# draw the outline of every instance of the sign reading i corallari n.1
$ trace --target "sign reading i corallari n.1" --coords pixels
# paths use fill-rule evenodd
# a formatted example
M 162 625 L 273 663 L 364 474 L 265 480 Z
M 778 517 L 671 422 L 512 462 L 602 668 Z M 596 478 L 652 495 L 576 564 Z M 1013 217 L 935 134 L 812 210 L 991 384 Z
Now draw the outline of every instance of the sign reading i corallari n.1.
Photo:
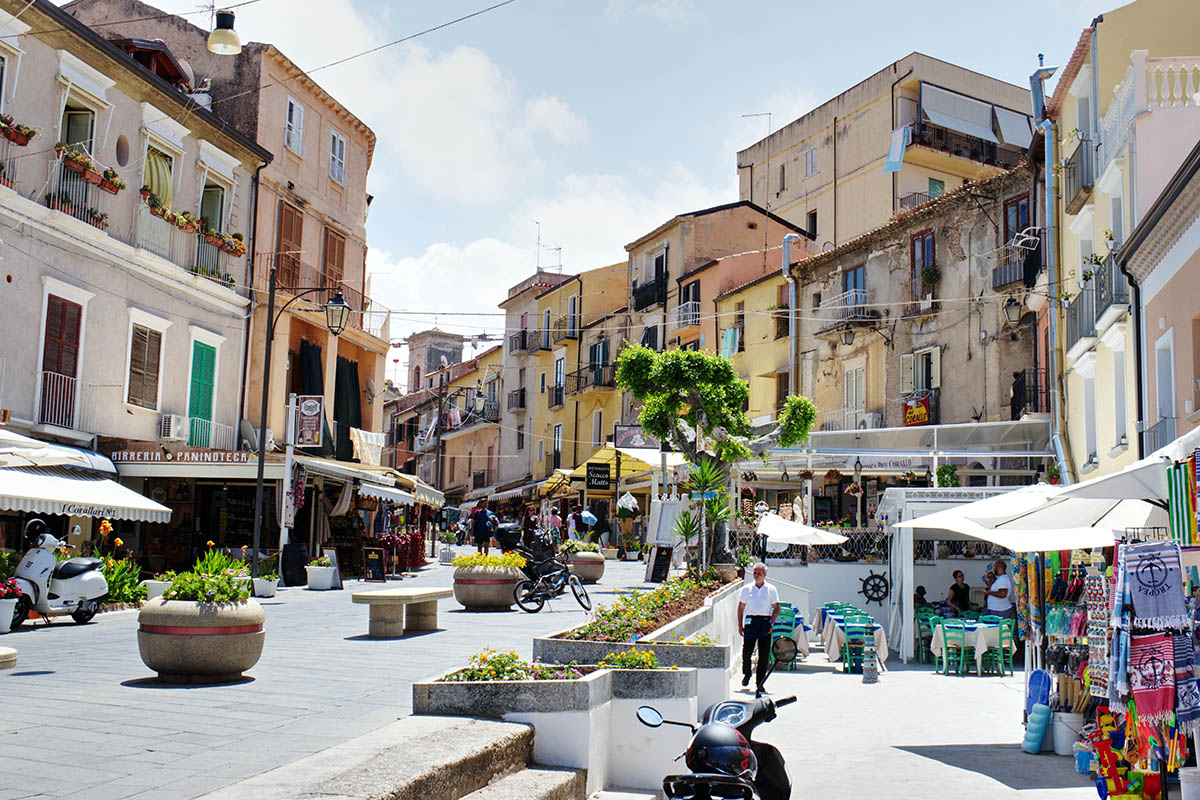
M 295 447 L 321 447 L 323 443 L 323 424 L 324 418 L 323 409 L 324 397 L 320 395 L 303 395 L 296 398 L 297 403 L 295 421 Z
M 586 489 L 591 490 L 606 491 L 610 489 L 610 465 L 607 463 L 588 463 L 586 466 Z

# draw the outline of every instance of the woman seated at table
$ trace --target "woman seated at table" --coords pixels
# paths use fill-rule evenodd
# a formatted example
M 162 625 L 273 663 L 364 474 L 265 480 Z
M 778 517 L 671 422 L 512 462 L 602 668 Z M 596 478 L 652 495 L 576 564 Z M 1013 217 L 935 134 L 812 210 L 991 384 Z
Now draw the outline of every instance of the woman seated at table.
M 954 583 L 949 588 L 946 602 L 959 614 L 970 609 L 970 589 L 969 585 L 965 583 L 964 574 L 960 569 L 953 572 Z

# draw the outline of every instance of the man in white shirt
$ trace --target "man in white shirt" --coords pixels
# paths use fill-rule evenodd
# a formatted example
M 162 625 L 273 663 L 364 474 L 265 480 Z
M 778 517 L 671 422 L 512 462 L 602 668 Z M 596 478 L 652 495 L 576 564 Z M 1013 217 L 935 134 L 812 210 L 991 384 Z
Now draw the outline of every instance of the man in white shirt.
M 995 578 L 991 584 L 985 591 L 987 612 L 992 615 L 1011 618 L 1015 617 L 1015 607 L 1013 601 L 1013 583 L 1011 578 L 1007 573 L 1007 563 L 1002 560 L 997 560 L 994 565 Z
M 761 562 L 753 566 L 753 583 L 742 588 L 739 598 L 738 612 L 738 631 L 743 637 L 743 677 L 742 686 L 748 686 L 751 673 L 751 659 L 757 646 L 758 660 L 756 675 L 756 698 L 763 694 L 769 664 L 772 626 L 780 611 L 779 598 L 777 588 L 766 582 L 767 566 Z

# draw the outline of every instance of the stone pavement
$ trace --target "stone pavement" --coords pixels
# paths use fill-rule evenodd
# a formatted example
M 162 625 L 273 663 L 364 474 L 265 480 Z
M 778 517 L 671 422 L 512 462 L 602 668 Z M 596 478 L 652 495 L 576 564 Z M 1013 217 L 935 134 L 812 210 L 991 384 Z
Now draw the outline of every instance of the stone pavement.
M 582 623 L 586 615 L 568 594 L 539 613 L 467 613 L 452 599 L 439 603 L 439 631 L 398 640 L 367 639 L 367 606 L 351 604 L 350 591 L 385 587 L 349 581 L 345 591 L 320 592 L 292 589 L 262 603 L 267 611 L 267 636 L 262 659 L 243 683 L 210 687 L 169 686 L 157 683 L 138 657 L 135 611 L 102 614 L 91 624 L 26 625 L 21 631 L 0 638 L 0 643 L 20 650 L 18 668 L 0 674 L 0 799 L 53 798 L 184 800 L 293 761 L 378 728 L 411 711 L 411 683 L 461 665 L 472 654 L 486 648 L 513 649 L 530 658 L 531 638 Z M 588 588 L 594 603 L 609 601 L 615 590 L 642 584 L 644 564 L 609 562 L 603 583 Z M 390 586 L 450 586 L 452 569 L 435 565 Z

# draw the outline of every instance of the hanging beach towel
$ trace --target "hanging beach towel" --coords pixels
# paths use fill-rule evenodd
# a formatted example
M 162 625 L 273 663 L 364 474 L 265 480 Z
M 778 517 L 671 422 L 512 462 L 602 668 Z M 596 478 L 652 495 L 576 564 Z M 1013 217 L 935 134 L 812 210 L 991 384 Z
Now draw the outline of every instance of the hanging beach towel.
M 1126 565 L 1125 580 L 1133 599 L 1134 612 L 1141 626 L 1159 630 L 1184 628 L 1189 621 L 1183 595 L 1183 581 L 1180 550 L 1178 543 L 1163 541 L 1151 541 L 1128 545 L 1124 550 Z
M 1163 632 L 1149 635 L 1131 637 L 1129 669 L 1131 690 L 1136 706 L 1139 719 L 1154 724 L 1162 724 L 1169 721 L 1174 711 L 1175 691 L 1174 646 L 1171 637 Z

